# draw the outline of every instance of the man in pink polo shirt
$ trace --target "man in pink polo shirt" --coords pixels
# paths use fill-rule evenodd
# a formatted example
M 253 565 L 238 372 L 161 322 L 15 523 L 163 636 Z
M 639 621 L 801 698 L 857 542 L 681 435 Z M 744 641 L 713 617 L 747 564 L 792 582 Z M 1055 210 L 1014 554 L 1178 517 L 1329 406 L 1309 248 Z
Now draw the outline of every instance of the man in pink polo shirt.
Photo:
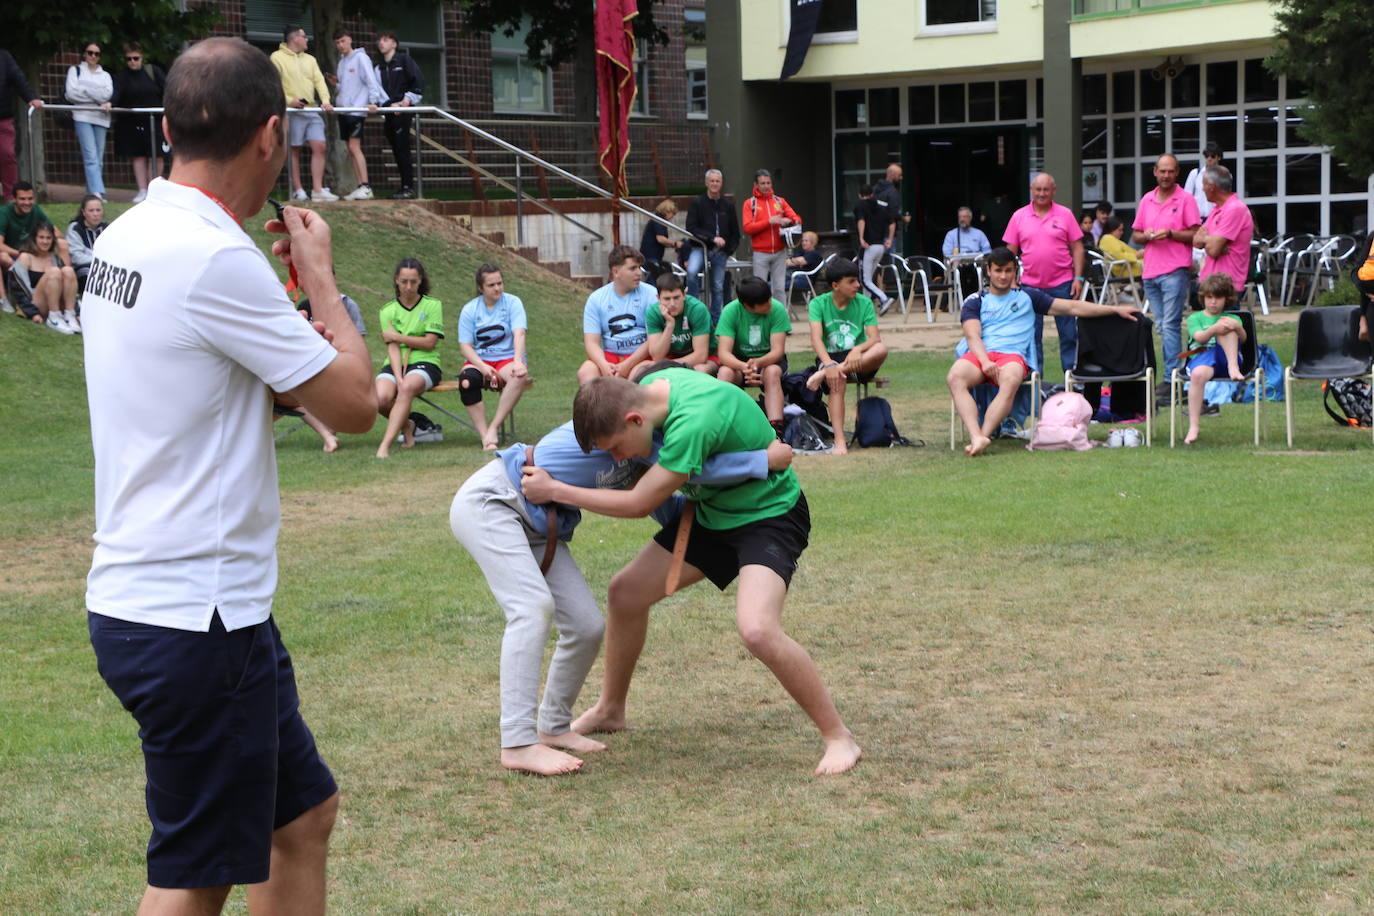
M 1133 225 L 1132 242 L 1144 246 L 1142 274 L 1146 299 L 1154 305 L 1162 324 L 1165 380 L 1179 364 L 1181 321 L 1190 286 L 1191 247 L 1201 221 L 1195 199 L 1178 185 L 1179 162 L 1172 154 L 1163 154 L 1157 161 L 1153 171 L 1158 186 L 1140 199 Z M 1164 397 L 1168 396 L 1168 381 L 1160 382 Z
M 1206 253 L 1199 279 L 1203 279 L 1215 272 L 1223 272 L 1231 277 L 1235 288 L 1243 298 L 1250 271 L 1251 247 L 1254 226 L 1252 215 L 1247 205 L 1235 194 L 1232 175 L 1225 166 L 1213 165 L 1204 170 L 1203 186 L 1207 199 L 1214 205 L 1206 221 L 1196 232 L 1192 245 Z

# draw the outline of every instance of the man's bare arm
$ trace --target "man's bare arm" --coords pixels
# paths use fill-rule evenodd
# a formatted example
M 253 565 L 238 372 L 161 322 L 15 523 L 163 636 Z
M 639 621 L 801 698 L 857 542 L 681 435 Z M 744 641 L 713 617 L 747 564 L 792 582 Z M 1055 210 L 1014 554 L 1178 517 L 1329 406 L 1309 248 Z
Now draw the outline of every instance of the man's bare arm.
M 522 488 L 527 498 L 536 503 L 556 502 L 613 517 L 628 518 L 645 518 L 688 480 L 688 475 L 668 471 L 660 465 L 653 465 L 631 490 L 617 490 L 575 487 L 555 480 L 540 468 L 526 467 L 523 472 Z

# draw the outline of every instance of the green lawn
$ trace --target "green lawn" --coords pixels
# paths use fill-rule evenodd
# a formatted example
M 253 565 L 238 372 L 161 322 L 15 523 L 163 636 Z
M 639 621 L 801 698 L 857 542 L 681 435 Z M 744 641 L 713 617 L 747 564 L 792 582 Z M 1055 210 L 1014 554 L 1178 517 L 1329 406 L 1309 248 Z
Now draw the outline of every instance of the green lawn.
M 481 577 L 447 531 L 451 494 L 483 460 L 471 435 L 446 422 L 447 441 L 372 459 L 380 427 L 327 457 L 307 430 L 279 445 L 284 520 L 276 613 L 297 664 L 306 714 L 344 792 L 329 874 L 338 913 L 1047 911 L 1064 913 L 1369 912 L 1374 909 L 1374 733 L 1368 519 L 1374 477 L 1369 436 L 1339 429 L 1322 414 L 1315 384 L 1300 388 L 1298 452 L 1284 450 L 1282 405 L 1266 405 L 1265 445 L 1252 447 L 1248 405 L 1204 421 L 1202 443 L 1187 450 L 1147 449 L 1035 454 L 1007 441 L 976 462 L 948 450 L 947 354 L 894 354 L 885 373 L 899 428 L 929 447 L 797 460 L 816 526 L 788 602 L 788 630 L 814 654 L 867 755 L 855 773 L 821 782 L 808 775 L 820 752 L 812 727 L 735 637 L 730 598 L 698 585 L 657 609 L 630 707 L 633 727 L 575 778 L 544 780 L 508 775 L 497 766 L 497 659 L 503 621 Z M 82 586 L 90 555 L 91 463 L 79 341 L 0 319 L 0 376 L 11 395 L 0 407 L 4 567 L 0 573 L 0 913 L 129 913 L 142 889 L 142 775 L 134 725 L 99 680 L 85 634 Z M 530 311 L 534 387 L 519 408 L 520 431 L 531 438 L 568 417 L 583 290 L 540 275 L 506 254 L 469 248 L 428 214 L 332 208 L 341 285 L 361 302 L 373 326 L 398 256 L 424 259 L 452 326 L 478 261 L 497 256 Z M 588 518 L 573 545 L 595 592 L 654 530 L 650 523 Z M 1293 324 L 1263 325 L 1260 337 L 1290 359 Z M 453 339 L 445 343 L 445 371 L 459 365 Z M 598 665 L 580 706 L 599 693 Z

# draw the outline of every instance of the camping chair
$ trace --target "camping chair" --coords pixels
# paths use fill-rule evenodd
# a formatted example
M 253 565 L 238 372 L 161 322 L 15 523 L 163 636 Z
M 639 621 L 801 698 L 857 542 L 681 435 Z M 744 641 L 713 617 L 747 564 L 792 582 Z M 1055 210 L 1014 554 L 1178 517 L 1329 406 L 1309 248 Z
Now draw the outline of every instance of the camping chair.
M 1315 237 L 1306 233 L 1297 233 L 1281 239 L 1271 248 L 1270 253 L 1280 274 L 1280 281 L 1278 289 L 1280 305 L 1285 306 L 1289 304 L 1287 294 L 1290 285 L 1289 278 L 1296 261 L 1313 243 Z
M 819 294 L 818 285 L 828 285 L 825 276 L 825 270 L 829 263 L 837 256 L 833 253 L 825 256 L 817 267 L 809 271 L 794 270 L 787 276 L 787 305 L 789 316 L 792 320 L 797 320 L 793 307 L 796 288 L 793 281 L 798 277 L 805 278 L 805 288 L 802 293 L 803 305 L 809 305 L 809 302 Z
M 1100 317 L 1078 319 L 1079 344 L 1074 367 L 1065 373 L 1065 390 L 1072 391 L 1075 383 L 1087 383 L 1144 381 L 1147 387 L 1145 444 L 1148 448 L 1152 443 L 1153 421 L 1155 406 L 1154 384 L 1156 368 L 1151 319 L 1142 315 L 1137 321 L 1140 326 L 1137 333 L 1129 319 L 1109 315 Z M 1130 363 L 1113 371 L 1098 362 L 1095 343 L 1133 332 L 1138 346 L 1131 355 Z
M 921 286 L 928 324 L 934 322 L 934 297 L 938 297 L 949 311 L 956 313 L 962 301 L 957 269 L 952 269 L 945 261 L 929 256 L 913 255 L 904 259 L 894 258 L 894 262 L 907 272 L 909 279 L 908 301 L 903 305 L 903 313 L 907 316 L 913 307 L 917 283 Z
M 1258 359 L 1258 343 L 1253 312 L 1241 310 L 1224 313 L 1240 321 L 1246 336 L 1239 353 L 1241 370 L 1245 374 L 1241 384 L 1251 381 L 1255 383 L 1254 418 L 1254 445 L 1259 446 L 1261 433 L 1260 417 L 1264 391 L 1264 375 Z M 1183 386 L 1188 379 L 1182 366 L 1172 371 L 1170 377 L 1170 448 L 1175 447 L 1177 410 L 1183 399 Z
M 1349 270 L 1351 257 L 1362 247 L 1361 241 L 1350 235 L 1343 235 L 1332 237 L 1319 255 L 1314 270 L 1307 303 L 1308 307 L 1314 306 L 1318 293 L 1323 289 L 1333 289 Z
M 1020 387 L 1030 386 L 1031 394 L 1031 407 L 1027 431 L 1033 434 L 1037 422 L 1040 398 L 1035 395 L 1040 389 L 1041 375 L 1037 369 L 1021 383 Z M 950 400 L 950 449 L 954 451 L 956 447 L 956 439 L 961 442 L 963 438 L 963 432 L 957 413 L 952 394 Z M 988 384 L 976 387 L 992 387 Z
M 1292 448 L 1294 431 L 1292 387 L 1293 379 L 1328 379 L 1371 375 L 1374 364 L 1370 343 L 1358 340 L 1358 331 L 1361 308 L 1354 305 L 1304 309 L 1299 316 L 1296 338 L 1294 363 L 1284 369 L 1287 446 Z M 1374 388 L 1374 376 L 1370 378 Z

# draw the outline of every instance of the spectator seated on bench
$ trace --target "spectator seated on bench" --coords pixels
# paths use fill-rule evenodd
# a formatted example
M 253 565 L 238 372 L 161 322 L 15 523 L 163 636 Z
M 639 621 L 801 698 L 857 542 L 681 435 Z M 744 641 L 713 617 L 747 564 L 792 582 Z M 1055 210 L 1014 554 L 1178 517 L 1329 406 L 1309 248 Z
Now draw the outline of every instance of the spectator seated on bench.
M 762 387 L 764 396 L 765 412 L 770 422 L 780 434 L 784 423 L 782 379 L 787 370 L 785 343 L 792 326 L 786 307 L 771 296 L 769 282 L 757 277 L 746 277 L 737 284 L 738 298 L 724 306 L 717 327 L 717 355 L 720 362 L 719 379 L 746 387 Z
M 685 294 L 683 280 L 672 273 L 664 273 L 657 278 L 658 302 L 646 310 L 646 325 L 648 336 L 649 359 L 656 361 L 665 360 L 714 375 L 719 364 L 711 360 L 712 331 L 710 314 L 707 306 L 697 298 Z
M 484 450 L 495 451 L 502 425 L 532 381 L 528 371 L 526 342 L 527 322 L 524 306 L 520 298 L 505 292 L 499 266 L 485 262 L 476 271 L 476 282 L 479 295 L 464 305 L 458 321 L 459 346 L 465 361 L 459 380 L 460 399 L 467 409 Z M 483 403 L 483 390 L 488 388 L 500 392 L 496 410 L 488 424 Z
M 816 370 L 807 381 L 808 388 L 818 390 L 823 383 L 828 387 L 828 411 L 835 438 L 833 454 L 842 455 L 847 452 L 844 433 L 845 387 L 850 380 L 865 384 L 873 379 L 887 356 L 887 350 L 880 337 L 875 306 L 872 299 L 860 292 L 862 281 L 860 266 L 853 261 L 836 259 L 829 264 L 826 273 L 832 290 L 812 298 L 808 306 L 811 343 L 817 356 Z
M 1106 306 L 1075 300 L 1053 298 L 1037 290 L 1012 288 L 1016 275 L 1016 258 L 1009 248 L 999 247 L 987 256 L 988 292 L 965 299 L 960 316 L 965 338 L 956 349 L 958 356 L 946 379 L 959 416 L 971 437 L 965 451 L 971 458 L 983 452 L 1010 411 L 1017 390 L 1030 371 L 1036 315 L 1065 315 L 1083 319 L 1115 314 L 1132 320 L 1141 310 L 1134 306 Z M 978 421 L 978 409 L 970 390 L 984 383 L 996 384 L 998 393 L 986 410 L 981 426 Z
M 612 248 L 608 258 L 610 282 L 589 294 L 584 307 L 583 324 L 584 347 L 588 358 L 579 368 L 577 374 L 579 385 L 598 377 L 616 376 L 628 379 L 634 366 L 649 357 L 645 319 L 647 311 L 656 306 L 657 292 L 654 286 L 641 280 L 642 253 L 630 246 L 620 245 Z
M 385 305 L 380 312 L 381 337 L 387 345 L 387 361 L 380 369 L 376 378 L 375 389 L 379 412 L 388 417 L 387 428 L 376 454 L 377 458 L 388 458 L 391 445 L 398 434 L 404 432 L 404 447 L 413 447 L 415 424 L 408 418 L 413 400 L 443 380 L 436 346 L 443 335 L 442 302 L 428 295 L 429 283 L 423 264 L 415 258 L 403 258 L 398 264 L 394 276 L 395 299 Z

